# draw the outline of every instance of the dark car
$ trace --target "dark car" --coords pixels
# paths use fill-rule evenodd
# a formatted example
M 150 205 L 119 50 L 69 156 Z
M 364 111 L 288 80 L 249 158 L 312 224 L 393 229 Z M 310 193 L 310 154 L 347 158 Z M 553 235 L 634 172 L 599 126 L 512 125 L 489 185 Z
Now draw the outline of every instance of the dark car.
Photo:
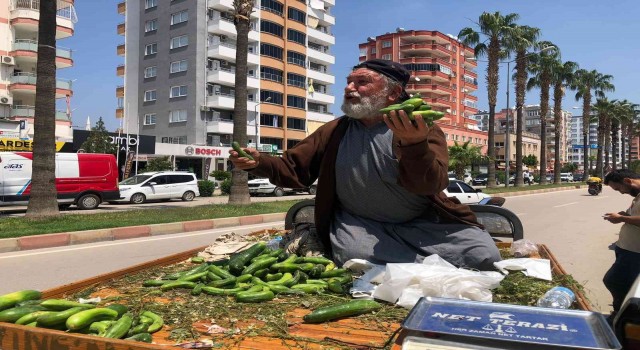
M 481 186 L 479 185 L 486 186 L 487 184 L 488 174 L 478 174 L 472 181 L 472 185 L 477 186 Z M 496 177 L 496 184 L 498 185 L 501 183 L 500 182 Z

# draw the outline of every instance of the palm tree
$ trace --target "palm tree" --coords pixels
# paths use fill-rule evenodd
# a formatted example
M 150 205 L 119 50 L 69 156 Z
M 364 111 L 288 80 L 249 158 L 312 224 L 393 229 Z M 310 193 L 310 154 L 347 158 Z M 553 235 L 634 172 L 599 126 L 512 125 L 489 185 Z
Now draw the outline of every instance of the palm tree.
M 565 93 L 565 89 L 571 85 L 575 72 L 578 68 L 578 64 L 574 62 L 568 61 L 563 63 L 558 59 L 552 70 L 552 78 L 554 102 L 554 152 L 555 156 L 554 165 L 554 183 L 560 183 L 561 166 L 560 151 L 560 141 L 563 130 L 562 117 L 562 99 Z
M 235 95 L 233 125 L 233 140 L 238 142 L 240 145 L 245 146 L 247 142 L 247 79 L 248 39 L 248 34 L 250 30 L 250 16 L 253 10 L 254 4 L 254 0 L 233 0 L 234 14 L 234 22 L 237 33 L 236 54 L 235 85 Z M 251 203 L 248 187 L 248 172 L 235 168 L 232 169 L 231 186 L 228 204 L 247 205 Z
M 542 176 L 544 167 L 546 174 L 547 160 L 547 153 L 546 128 L 549 103 L 549 94 L 552 81 L 552 72 L 553 68 L 560 56 L 559 50 L 556 46 L 556 50 L 542 51 L 530 56 L 531 63 L 529 66 L 529 70 L 532 75 L 527 84 L 527 91 L 535 87 L 540 87 L 540 138 L 541 142 L 540 157 L 540 165 L 541 171 L 540 184 L 547 184 L 546 176 Z M 539 48 L 554 47 L 553 43 L 546 41 L 542 41 L 538 43 Z
M 610 101 L 605 97 L 603 98 L 598 98 L 592 108 L 596 114 L 595 119 L 598 123 L 597 132 L 597 139 L 598 147 L 595 170 L 596 174 L 603 174 L 603 156 L 606 151 L 606 156 L 605 163 L 608 164 L 609 160 L 608 158 L 609 154 L 609 137 L 611 121 L 611 117 L 613 114 L 616 107 L 616 101 Z
M 577 90 L 575 97 L 576 101 L 583 100 L 583 134 L 584 170 L 587 175 L 587 165 L 586 160 L 590 159 L 589 154 L 589 135 L 592 92 L 596 97 L 603 98 L 606 91 L 614 91 L 615 87 L 610 81 L 614 78 L 610 75 L 604 75 L 595 70 L 590 71 L 583 69 L 579 69 L 575 75 L 574 83 L 571 85 L 572 89 Z M 588 177 L 584 175 L 583 181 L 587 181 Z
M 639 105 L 624 100 L 627 104 L 625 111 L 620 117 L 622 142 L 621 143 L 621 152 L 622 156 L 621 161 L 621 168 L 625 169 L 627 165 L 631 163 L 631 152 L 629 152 L 628 156 L 628 160 L 629 161 L 625 162 L 625 156 L 628 145 L 630 150 L 630 147 L 632 142 L 632 138 L 636 137 L 633 132 L 635 123 L 637 117 L 640 112 L 638 109 Z
M 515 52 L 515 72 L 514 76 L 515 84 L 516 106 L 516 171 L 514 185 L 519 187 L 524 186 L 523 171 L 523 156 L 522 152 L 523 136 L 523 126 L 524 122 L 523 109 L 525 98 L 526 86 L 528 75 L 527 69 L 528 61 L 528 50 L 535 47 L 536 41 L 540 34 L 540 29 L 527 26 L 517 26 L 516 30 L 512 32 L 513 36 L 507 39 L 507 49 Z
M 30 218 L 45 218 L 59 215 L 55 182 L 55 128 L 56 124 L 55 113 L 56 69 L 55 61 L 56 55 L 56 24 L 57 0 L 40 0 L 40 14 L 38 28 L 38 47 L 36 72 L 37 76 L 36 87 L 35 113 L 34 124 L 34 137 L 31 193 L 26 216 Z
M 481 154 L 482 147 L 470 145 L 470 140 L 460 145 L 456 140 L 453 146 L 449 146 L 449 168 L 455 172 L 457 179 L 462 180 L 466 169 L 468 167 L 475 161 L 481 160 L 486 157 Z
M 503 47 L 505 39 L 511 36 L 516 27 L 515 21 L 519 19 L 519 15 L 514 13 L 504 16 L 499 12 L 490 13 L 485 12 L 480 15 L 478 24 L 479 32 L 476 32 L 472 27 L 463 28 L 458 35 L 459 38 L 463 44 L 474 47 L 475 55 L 476 58 L 486 55 L 488 60 L 487 75 L 487 83 L 489 110 L 488 148 L 487 155 L 489 161 L 487 187 L 496 187 L 495 170 L 495 109 L 497 102 L 497 93 L 499 81 L 499 60 L 508 56 L 508 52 L 504 51 Z M 487 37 L 484 41 L 480 41 L 480 34 Z

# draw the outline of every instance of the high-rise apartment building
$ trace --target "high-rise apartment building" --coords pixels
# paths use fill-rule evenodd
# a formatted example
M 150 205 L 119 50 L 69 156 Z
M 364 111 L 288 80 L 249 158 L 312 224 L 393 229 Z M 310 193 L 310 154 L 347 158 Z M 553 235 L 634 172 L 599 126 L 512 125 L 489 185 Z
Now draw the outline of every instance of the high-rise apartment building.
M 38 48 L 38 30 L 40 14 L 40 0 L 0 0 L 0 14 L 2 31 L 4 35 L 0 42 L 0 116 L 6 124 L 14 123 L 18 125 L 22 121 L 22 128 L 18 127 L 13 131 L 3 131 L 0 138 L 15 139 L 31 139 L 34 133 L 35 99 L 37 77 L 36 72 Z M 60 40 L 73 36 L 76 20 L 76 16 L 73 4 L 75 0 L 57 0 L 57 14 L 56 39 Z M 56 111 L 56 140 L 61 141 L 70 141 L 72 136 L 70 112 L 67 107 L 67 111 Z M 57 44 L 55 62 L 57 70 L 73 66 L 72 51 Z M 72 81 L 60 78 L 56 79 L 56 99 L 69 99 L 73 94 Z
M 157 144 L 172 144 L 198 146 L 229 147 L 232 141 L 235 91 L 236 30 L 233 21 L 233 0 L 188 1 L 128 0 L 118 4 L 118 11 L 125 16 L 125 22 L 118 25 L 118 32 L 125 36 L 125 42 L 117 47 L 118 53 L 126 58 L 124 64 L 117 68 L 117 73 L 124 77 L 124 85 L 117 88 L 118 106 L 115 117 L 124 118 L 129 132 L 155 136 Z M 335 20 L 330 11 L 336 0 L 256 0 L 256 7 L 251 15 L 248 52 L 248 96 L 239 96 L 247 102 L 247 135 L 252 147 L 259 141 L 261 151 L 280 151 L 293 146 L 322 124 L 335 118 L 329 111 L 335 100 L 331 90 L 335 80 L 330 68 L 336 59 L 330 52 L 336 40 L 331 33 Z M 216 169 L 223 163 L 229 152 L 216 152 Z M 193 155 L 183 152 L 181 156 L 188 157 Z
M 473 60 L 474 54 L 473 49 L 462 44 L 454 37 L 437 31 L 419 30 L 405 30 L 399 27 L 395 32 L 368 38 L 367 42 L 359 44 L 360 53 L 359 62 L 374 58 L 392 60 L 403 64 L 411 73 L 413 79 L 408 83 L 407 90 L 410 94 L 419 93 L 434 110 L 445 112 L 445 118 L 437 122 L 445 133 L 449 144 L 471 141 L 471 145 L 480 146 L 486 153 L 487 133 L 477 129 L 476 120 L 470 117 L 478 112 L 477 105 L 477 97 L 473 94 L 477 89 L 477 74 L 475 70 L 477 63 Z

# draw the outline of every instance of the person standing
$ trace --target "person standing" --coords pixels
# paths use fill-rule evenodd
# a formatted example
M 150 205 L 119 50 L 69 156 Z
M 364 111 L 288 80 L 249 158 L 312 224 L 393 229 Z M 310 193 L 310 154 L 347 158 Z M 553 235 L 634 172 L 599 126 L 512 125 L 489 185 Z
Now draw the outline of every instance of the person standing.
M 448 149 L 444 132 L 436 125 L 428 126 L 421 117 L 412 122 L 404 111 L 381 115 L 379 109 L 409 99 L 405 88 L 411 75 L 402 64 L 386 60 L 373 59 L 357 64 L 347 78 L 342 109 L 345 115 L 324 125 L 279 157 L 268 156 L 250 148 L 245 149 L 253 158 L 242 157 L 231 149 L 229 159 L 239 168 L 261 177 L 268 177 L 271 183 L 284 187 L 299 188 L 309 186 L 318 178 L 315 206 L 315 218 L 317 234 L 324 247 L 324 251 L 340 265 L 354 257 L 381 264 L 393 262 L 421 262 L 426 256 L 437 254 L 456 266 L 486 270 L 494 269 L 493 263 L 500 260 L 499 252 L 491 237 L 482 227 L 469 207 L 446 197 L 442 191 L 448 186 Z
M 604 184 L 621 193 L 631 195 L 633 199 L 630 206 L 626 211 L 614 212 L 604 214 L 604 219 L 615 224 L 623 223 L 615 248 L 615 261 L 603 278 L 603 282 L 612 295 L 613 299 L 613 312 L 610 317 L 611 321 L 620 309 L 626 295 L 629 291 L 635 280 L 640 274 L 640 175 L 628 169 L 610 171 L 604 178 Z

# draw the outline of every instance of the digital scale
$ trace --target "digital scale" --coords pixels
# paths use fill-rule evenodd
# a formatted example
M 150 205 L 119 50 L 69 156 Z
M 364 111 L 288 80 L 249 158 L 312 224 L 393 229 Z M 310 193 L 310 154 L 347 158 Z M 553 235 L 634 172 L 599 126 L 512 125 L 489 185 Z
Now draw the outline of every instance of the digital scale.
M 535 307 L 432 297 L 422 297 L 403 322 L 402 327 L 407 333 L 402 346 L 402 350 L 465 350 L 522 349 L 533 350 L 566 349 L 622 349 L 620 344 L 603 316 L 596 312 Z

